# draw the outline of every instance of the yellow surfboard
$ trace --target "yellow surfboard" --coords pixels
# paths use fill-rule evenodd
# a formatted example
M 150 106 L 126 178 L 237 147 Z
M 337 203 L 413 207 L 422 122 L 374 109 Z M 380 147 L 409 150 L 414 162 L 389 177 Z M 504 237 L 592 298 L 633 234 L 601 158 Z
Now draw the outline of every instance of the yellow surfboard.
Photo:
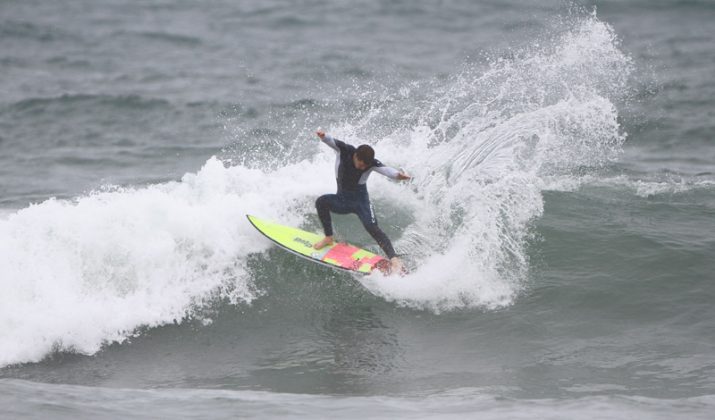
M 389 261 L 378 255 L 346 243 L 336 243 L 318 250 L 314 249 L 312 245 L 321 240 L 323 236 L 296 228 L 282 225 L 253 216 L 247 215 L 248 220 L 256 229 L 283 249 L 301 257 L 335 268 L 366 274 L 371 273 L 373 269 L 388 269 Z

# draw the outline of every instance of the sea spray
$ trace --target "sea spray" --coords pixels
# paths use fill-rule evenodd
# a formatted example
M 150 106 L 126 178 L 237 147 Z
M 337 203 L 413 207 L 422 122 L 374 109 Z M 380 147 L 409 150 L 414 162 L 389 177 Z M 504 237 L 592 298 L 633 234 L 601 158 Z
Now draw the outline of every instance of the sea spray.
M 397 244 L 398 249 L 406 250 L 420 264 L 405 278 L 370 278 L 363 283 L 375 293 L 408 306 L 438 311 L 469 307 L 496 308 L 511 304 L 527 282 L 529 265 L 526 247 L 531 234 L 532 221 L 543 213 L 542 191 L 546 188 L 545 178 L 556 176 L 577 177 L 591 168 L 603 166 L 619 155 L 625 135 L 620 129 L 615 101 L 621 99 L 632 70 L 631 59 L 622 52 L 612 28 L 591 14 L 569 22 L 562 31 L 544 43 L 516 52 L 512 58 L 493 60 L 483 74 L 467 70 L 457 76 L 425 107 L 417 107 L 414 118 L 423 124 L 397 130 L 378 143 L 382 155 L 396 155 L 409 164 L 415 176 L 414 188 L 392 189 L 388 193 L 412 204 L 415 220 Z

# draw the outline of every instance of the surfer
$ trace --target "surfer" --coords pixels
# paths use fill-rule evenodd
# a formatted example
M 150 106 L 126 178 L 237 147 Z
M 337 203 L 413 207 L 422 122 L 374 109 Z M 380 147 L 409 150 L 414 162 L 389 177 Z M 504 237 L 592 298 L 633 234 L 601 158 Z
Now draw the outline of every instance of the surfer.
M 397 256 L 389 238 L 378 226 L 368 194 L 366 184 L 369 175 L 374 171 L 395 180 L 410 180 L 410 176 L 399 170 L 386 166 L 374 157 L 374 151 L 372 147 L 363 144 L 356 148 L 332 137 L 320 129 L 316 133 L 321 141 L 337 152 L 336 166 L 337 194 L 328 194 L 320 196 L 316 201 L 316 208 L 325 234 L 325 238 L 313 245 L 316 250 L 334 244 L 331 216 L 331 211 L 338 214 L 344 214 L 355 213 L 360 219 L 364 227 L 382 249 L 390 260 L 392 271 L 399 272 L 402 267 L 401 260 Z

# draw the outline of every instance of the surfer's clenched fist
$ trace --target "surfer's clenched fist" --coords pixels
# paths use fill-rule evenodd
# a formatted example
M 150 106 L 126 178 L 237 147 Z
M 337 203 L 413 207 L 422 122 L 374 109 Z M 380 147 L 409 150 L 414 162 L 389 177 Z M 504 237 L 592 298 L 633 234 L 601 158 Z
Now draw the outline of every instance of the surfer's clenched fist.
M 319 128 L 316 132 L 317 136 L 321 139 L 323 139 L 325 137 L 325 133 L 324 130 L 320 129 Z

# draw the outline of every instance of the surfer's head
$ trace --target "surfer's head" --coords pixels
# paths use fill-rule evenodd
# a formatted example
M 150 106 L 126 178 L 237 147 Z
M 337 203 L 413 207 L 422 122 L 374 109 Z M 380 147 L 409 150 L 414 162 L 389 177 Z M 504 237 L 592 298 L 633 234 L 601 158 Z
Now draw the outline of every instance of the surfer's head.
M 353 155 L 353 162 L 355 167 L 360 170 L 364 170 L 368 168 L 373 165 L 374 161 L 374 150 L 371 146 L 363 144 L 358 147 Z

